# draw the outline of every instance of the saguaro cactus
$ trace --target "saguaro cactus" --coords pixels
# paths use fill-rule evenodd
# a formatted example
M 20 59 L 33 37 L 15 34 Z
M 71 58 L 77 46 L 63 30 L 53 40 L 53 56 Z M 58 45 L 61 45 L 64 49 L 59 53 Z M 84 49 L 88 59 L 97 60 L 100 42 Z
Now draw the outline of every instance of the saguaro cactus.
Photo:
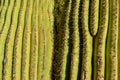
M 0 80 L 120 80 L 120 36 L 120 0 L 0 0 Z

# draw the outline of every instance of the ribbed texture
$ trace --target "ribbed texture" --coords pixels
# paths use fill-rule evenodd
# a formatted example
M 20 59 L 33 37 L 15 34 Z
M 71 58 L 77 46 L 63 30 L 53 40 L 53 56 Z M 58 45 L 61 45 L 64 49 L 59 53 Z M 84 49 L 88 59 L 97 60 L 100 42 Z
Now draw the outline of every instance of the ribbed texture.
M 120 30 L 120 0 L 0 0 L 0 80 L 119 80 L 120 78 Z

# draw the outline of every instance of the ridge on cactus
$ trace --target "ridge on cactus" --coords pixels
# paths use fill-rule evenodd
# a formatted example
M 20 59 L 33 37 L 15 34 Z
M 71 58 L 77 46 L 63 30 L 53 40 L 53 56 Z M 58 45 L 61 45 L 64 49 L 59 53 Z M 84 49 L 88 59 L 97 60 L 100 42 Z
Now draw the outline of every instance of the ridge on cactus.
M 0 80 L 120 80 L 120 0 L 0 0 Z

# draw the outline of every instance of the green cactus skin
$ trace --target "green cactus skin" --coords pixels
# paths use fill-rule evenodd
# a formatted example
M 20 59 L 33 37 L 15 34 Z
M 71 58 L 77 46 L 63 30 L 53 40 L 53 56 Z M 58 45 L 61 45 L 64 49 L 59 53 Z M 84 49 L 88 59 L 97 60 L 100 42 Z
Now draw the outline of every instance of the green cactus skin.
M 38 65 L 38 79 L 49 80 L 51 80 L 51 68 L 52 62 L 53 46 L 53 22 L 54 24 L 53 17 L 54 1 L 52 0 L 43 0 L 45 1 L 40 1 L 40 5 L 39 18 L 40 18 L 39 21 L 40 25 L 39 23 L 39 53 L 38 62 L 39 60 Z
M 120 74 L 120 17 L 119 16 L 119 20 L 118 33 L 118 80 L 120 80 L 120 76 L 119 78 Z M 120 0 L 119 1 L 119 14 L 120 15 L 120 5 Z
M 71 63 L 70 72 L 70 80 L 77 80 L 78 69 L 79 59 L 79 48 L 80 50 L 79 45 L 79 34 L 78 23 L 78 19 L 79 5 L 80 0 L 72 0 L 71 7 L 70 15 L 69 26 L 69 37 L 70 35 L 69 40 L 70 38 L 69 44 L 70 44 L 71 41 L 71 45 L 68 46 L 72 46 L 70 47 L 72 48 L 68 47 L 71 48 L 68 50 L 70 50 L 69 54 L 70 52 L 71 61 L 70 65 Z
M 93 75 L 92 79 L 93 77 L 93 80 L 104 80 L 105 78 L 104 74 L 105 70 L 105 51 L 106 39 L 108 24 L 108 0 L 101 0 L 100 3 L 100 10 L 99 25 L 98 33 L 94 38 L 94 42 L 93 40 L 94 44 L 94 48 L 93 46 L 94 50 L 93 54 L 95 55 L 93 55 L 94 59 L 92 65 L 93 63 L 93 70 L 94 68 L 93 72 L 92 76 Z
M 45 31 L 46 39 L 45 37 L 46 41 L 46 51 L 44 61 L 44 66 L 46 66 L 42 68 L 44 69 L 43 76 L 43 80 L 52 80 L 51 77 L 51 73 L 52 61 L 53 47 L 53 22 L 54 24 L 53 18 L 54 20 L 53 15 L 54 4 L 53 0 L 48 0 L 50 1 L 47 0 L 48 2 L 47 1 L 48 5 L 46 10 L 47 16 L 45 18 L 45 22 L 43 23 L 48 22 L 49 24 L 48 26 L 46 23 Z M 48 9 L 48 13 L 47 11 Z
M 44 10 L 43 5 L 44 7 L 43 3 L 43 0 L 39 0 L 39 20 L 38 18 L 39 22 L 39 43 L 38 47 L 39 45 L 38 58 L 38 65 L 37 78 L 39 80 L 41 80 L 43 69 L 43 60 L 45 48 L 45 41 L 44 28 L 43 24 L 45 24 L 43 20 L 43 15 L 44 11 L 42 10 Z M 44 47 L 43 48 L 43 46 L 44 46 Z
M 11 80 L 12 76 L 12 59 L 13 51 L 14 41 L 15 33 L 17 26 L 17 22 L 18 14 L 20 6 L 21 1 L 20 3 L 20 1 L 15 1 L 14 6 L 12 17 L 12 21 L 9 27 L 9 29 L 6 41 L 5 48 L 4 58 L 4 62 L 3 66 L 4 64 L 3 69 L 3 80 Z
M 92 66 L 91 68 L 92 64 L 91 66 L 92 56 L 92 49 L 88 49 L 91 47 L 92 47 L 92 38 L 90 34 L 89 33 L 88 21 L 89 7 L 89 0 L 81 0 L 81 6 L 80 4 L 81 8 L 80 11 L 81 9 L 80 18 L 80 22 L 82 30 L 82 36 L 83 42 L 82 47 L 83 45 L 82 52 L 82 65 L 81 72 L 81 76 L 80 80 L 91 80 L 91 72 Z
M 3 6 L 3 0 L 1 0 L 0 3 L 0 14 Z
M 0 80 L 119 80 L 120 72 L 120 36 L 119 38 L 120 32 L 120 0 L 0 0 Z
M 13 77 L 12 75 L 13 78 L 11 79 L 16 80 L 21 80 L 21 61 L 22 47 L 22 43 L 23 39 L 22 41 L 23 35 L 24 26 L 24 22 L 25 18 L 24 20 L 26 8 L 27 0 L 25 0 L 21 2 L 19 14 L 18 21 L 17 29 L 15 35 L 16 33 L 15 38 L 14 42 L 15 40 L 14 45 L 13 62 L 13 75 L 12 73 Z
M 95 36 L 97 34 L 98 26 L 99 12 L 99 0 L 90 0 L 89 4 L 90 2 L 89 11 L 89 29 L 91 36 Z
M 3 31 L 0 32 L 0 50 L 1 48 L 0 53 L 0 80 L 2 80 L 2 75 L 3 67 L 2 63 L 3 65 L 4 54 L 5 42 L 7 35 L 10 24 L 11 20 L 10 22 L 11 18 L 12 11 L 14 4 L 14 2 L 13 4 L 14 0 L 10 0 L 12 1 L 9 6 L 6 14 L 6 20 L 3 26 L 4 27 Z M 1 20 L 0 19 L 0 21 L 1 21 Z M 1 23 L 0 22 L 0 24 L 1 24 Z
M 10 4 L 9 5 L 9 0 L 5 0 L 4 4 L 1 10 L 0 11 L 1 11 L 0 14 L 0 35 L 2 33 L 4 26 L 3 26 L 6 19 L 6 16 L 5 16 L 7 12 L 8 8 Z M 2 2 L 3 2 L 3 1 L 2 0 Z
M 107 46 L 106 53 L 106 60 L 107 58 L 106 63 L 106 80 L 118 80 L 118 73 L 117 75 L 118 71 L 118 63 L 117 59 L 118 59 L 117 55 L 118 51 L 117 52 L 118 48 L 117 46 L 118 44 L 118 12 L 119 14 L 118 9 L 119 9 L 118 0 L 111 0 L 109 3 L 110 7 L 108 8 L 110 9 L 109 14 L 110 12 L 109 21 L 108 33 L 107 38 L 107 44 L 106 48 Z
M 37 80 L 37 70 L 38 56 L 38 6 L 39 2 L 40 1 L 36 0 L 33 2 L 33 6 L 32 17 L 32 23 L 31 34 L 32 32 L 31 37 L 31 48 L 30 61 L 30 71 L 29 76 L 30 80 Z
M 30 49 L 31 39 L 30 41 L 31 35 L 31 18 L 32 12 L 33 0 L 29 0 L 28 2 L 27 0 L 27 5 L 25 17 L 25 25 L 23 39 L 23 47 L 22 60 L 22 72 L 21 77 L 22 75 L 21 80 L 29 80 L 29 64 L 30 60 L 29 62 L 30 56 L 29 58 L 30 54 Z
M 68 30 L 69 24 L 68 26 L 69 22 L 69 18 L 71 6 L 71 0 L 66 0 L 62 3 L 62 0 L 60 0 L 61 2 L 61 3 L 59 2 L 60 3 L 55 2 L 55 7 L 56 5 L 55 10 L 55 11 L 54 15 L 55 13 L 55 17 L 56 23 L 55 21 L 56 27 L 55 25 L 56 29 L 56 33 L 57 32 L 55 35 L 57 36 L 55 36 L 54 47 L 53 64 L 52 62 L 52 79 L 60 80 L 64 80 L 65 78 L 66 68 L 67 58 L 66 60 L 68 53 L 68 44 L 69 32 L 69 28 Z

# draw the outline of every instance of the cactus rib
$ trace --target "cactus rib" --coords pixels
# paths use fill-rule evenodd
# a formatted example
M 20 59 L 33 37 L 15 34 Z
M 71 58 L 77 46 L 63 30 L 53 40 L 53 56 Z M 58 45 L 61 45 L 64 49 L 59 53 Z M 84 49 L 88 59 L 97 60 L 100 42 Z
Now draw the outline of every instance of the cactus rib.
M 6 41 L 5 46 L 4 61 L 4 62 L 3 66 L 4 64 L 3 69 L 3 80 L 11 80 L 12 78 L 12 60 L 13 50 L 14 46 L 13 48 L 14 43 L 15 33 L 17 26 L 17 19 L 20 6 L 20 1 L 15 1 L 14 6 L 13 12 L 12 15 L 12 21 L 9 27 L 9 31 L 8 32 Z
M 100 3 L 100 16 L 98 33 L 94 38 L 94 59 L 93 63 L 92 63 L 94 67 L 93 74 L 93 80 L 104 80 L 105 78 L 104 74 L 105 70 L 105 52 L 106 38 L 107 34 L 108 22 L 108 0 L 101 0 Z

